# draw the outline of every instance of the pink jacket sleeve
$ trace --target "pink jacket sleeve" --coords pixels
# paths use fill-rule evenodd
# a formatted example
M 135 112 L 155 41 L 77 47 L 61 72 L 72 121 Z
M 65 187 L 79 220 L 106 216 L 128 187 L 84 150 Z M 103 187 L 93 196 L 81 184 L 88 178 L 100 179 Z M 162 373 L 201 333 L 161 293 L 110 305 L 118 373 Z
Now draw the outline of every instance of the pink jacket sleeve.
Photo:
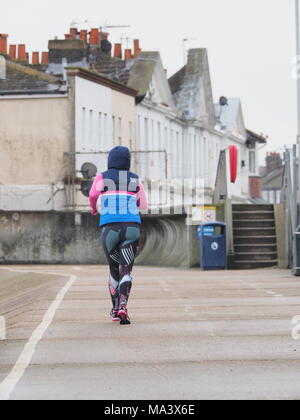
M 89 199 L 91 208 L 92 210 L 92 214 L 95 215 L 98 213 L 97 210 L 97 201 L 104 186 L 104 182 L 102 174 L 99 174 L 95 179 L 89 195 Z
M 143 211 L 148 209 L 148 199 L 143 185 L 140 181 L 139 186 L 139 190 L 138 197 L 140 211 L 141 210 Z

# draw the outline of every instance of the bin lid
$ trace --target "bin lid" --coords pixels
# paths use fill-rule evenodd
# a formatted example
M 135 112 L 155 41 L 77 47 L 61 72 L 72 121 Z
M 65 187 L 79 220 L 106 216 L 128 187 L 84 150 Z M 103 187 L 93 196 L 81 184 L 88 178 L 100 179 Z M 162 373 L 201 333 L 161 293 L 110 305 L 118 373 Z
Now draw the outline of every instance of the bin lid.
M 222 222 L 212 222 L 210 223 L 206 223 L 202 224 L 203 229 L 204 228 L 207 227 L 226 227 L 226 224 Z M 299 228 L 300 229 L 300 225 Z M 300 232 L 300 230 L 298 231 Z

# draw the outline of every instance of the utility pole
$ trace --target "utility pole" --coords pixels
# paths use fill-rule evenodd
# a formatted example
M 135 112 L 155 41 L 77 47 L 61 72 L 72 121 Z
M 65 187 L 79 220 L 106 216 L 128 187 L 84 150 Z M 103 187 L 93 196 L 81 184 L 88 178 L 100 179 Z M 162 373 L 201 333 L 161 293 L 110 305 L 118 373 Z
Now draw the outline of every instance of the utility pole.
M 299 5 L 299 0 L 295 0 L 295 8 L 296 20 L 295 18 L 296 26 L 296 54 L 297 76 L 297 134 L 298 156 L 298 183 L 299 185 L 300 177 L 300 166 L 299 162 L 300 158 L 300 74 L 298 74 L 298 65 L 300 58 L 300 21 L 299 10 L 300 12 Z M 296 190 L 295 194 L 297 197 L 297 202 L 300 202 L 300 198 Z
M 293 262 L 294 270 L 293 268 L 294 275 L 299 276 L 300 274 L 300 263 L 298 255 L 299 232 L 297 235 L 296 231 L 298 226 L 298 203 L 300 202 L 300 198 L 298 188 L 300 184 L 300 76 L 299 72 L 298 67 L 300 60 L 300 31 L 299 0 L 295 0 L 295 13 L 296 35 L 296 70 L 297 95 L 297 146 L 294 147 L 293 154 L 293 160 L 294 162 L 293 167 L 294 171 L 293 188 L 293 204 L 291 207 L 292 216 L 293 234 Z M 298 159 L 297 156 L 297 147 L 298 146 Z M 298 171 L 297 168 L 297 162 L 298 164 Z

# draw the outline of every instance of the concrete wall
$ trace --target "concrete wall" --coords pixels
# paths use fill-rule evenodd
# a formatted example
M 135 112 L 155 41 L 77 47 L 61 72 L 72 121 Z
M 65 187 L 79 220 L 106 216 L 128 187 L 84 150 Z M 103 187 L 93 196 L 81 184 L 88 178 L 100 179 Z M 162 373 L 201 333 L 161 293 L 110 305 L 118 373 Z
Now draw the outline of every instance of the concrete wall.
M 93 217 L 89 214 L 59 213 L 28 212 L 24 213 L 0 212 L 0 264 L 26 263 L 37 264 L 101 264 L 106 262 L 100 243 L 100 234 L 98 224 L 98 217 Z M 146 216 L 143 221 L 143 229 L 140 249 L 140 253 L 137 259 L 137 264 L 146 265 L 185 267 L 197 266 L 199 261 L 196 234 L 196 227 L 187 227 L 185 215 L 160 217 Z
M 70 127 L 72 123 L 70 103 L 68 97 L 53 97 L 49 96 L 44 98 L 6 99 L 0 98 L 0 154 L 1 158 L 0 173 L 0 184 L 7 185 L 48 185 L 62 180 L 63 175 L 64 152 L 71 149 Z

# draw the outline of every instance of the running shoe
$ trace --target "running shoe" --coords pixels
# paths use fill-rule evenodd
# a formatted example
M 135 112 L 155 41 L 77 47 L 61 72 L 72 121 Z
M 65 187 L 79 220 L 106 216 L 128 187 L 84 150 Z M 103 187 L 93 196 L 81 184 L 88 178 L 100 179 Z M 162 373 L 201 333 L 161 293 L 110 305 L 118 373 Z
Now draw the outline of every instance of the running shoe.
M 121 325 L 130 325 L 131 323 L 130 319 L 128 315 L 127 307 L 125 306 L 121 306 L 119 311 L 117 315 L 121 321 L 120 322 Z
M 112 309 L 111 314 L 110 312 L 110 316 L 112 320 L 112 322 L 120 322 L 120 317 L 118 315 L 118 310 Z

